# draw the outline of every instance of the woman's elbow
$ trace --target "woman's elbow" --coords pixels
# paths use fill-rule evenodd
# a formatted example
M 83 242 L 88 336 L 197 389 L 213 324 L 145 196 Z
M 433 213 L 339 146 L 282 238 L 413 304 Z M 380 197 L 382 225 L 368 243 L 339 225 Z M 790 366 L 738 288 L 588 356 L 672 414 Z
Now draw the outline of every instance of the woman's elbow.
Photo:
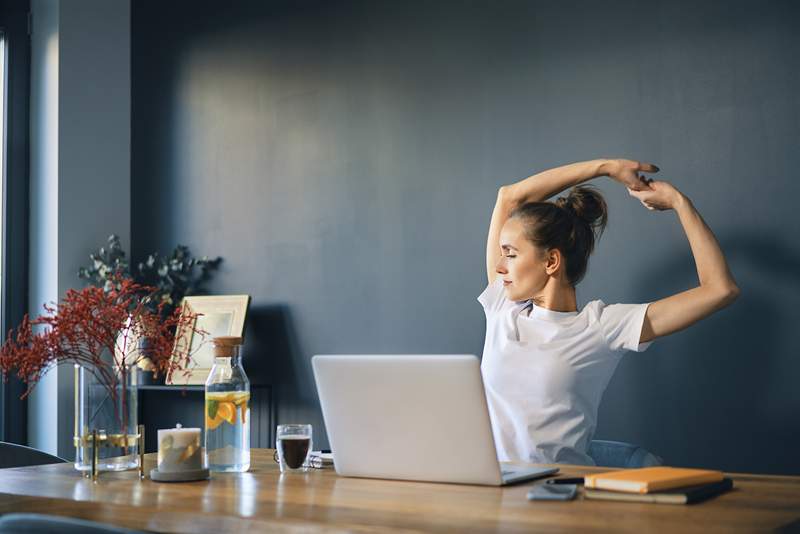
M 508 203 L 511 201 L 512 193 L 512 186 L 508 185 L 502 185 L 498 190 L 497 196 L 498 202 L 503 203 Z
M 741 291 L 737 284 L 733 284 L 730 290 L 730 294 L 729 298 L 731 303 L 736 300 L 739 296 L 741 292 Z
M 737 284 L 730 282 L 732 283 L 727 284 L 720 289 L 718 298 L 722 307 L 726 307 L 730 305 L 737 299 L 740 294 L 740 289 Z

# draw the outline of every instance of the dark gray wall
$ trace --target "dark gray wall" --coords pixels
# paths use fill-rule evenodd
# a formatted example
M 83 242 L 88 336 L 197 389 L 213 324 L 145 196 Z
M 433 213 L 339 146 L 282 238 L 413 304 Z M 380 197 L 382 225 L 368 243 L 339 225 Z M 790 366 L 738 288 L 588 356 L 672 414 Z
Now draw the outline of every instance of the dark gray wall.
M 598 437 L 638 442 L 663 456 L 669 464 L 799 474 L 800 352 L 795 334 L 800 281 L 797 205 L 800 189 L 795 170 L 800 164 L 798 7 L 792 2 L 323 2 L 259 2 L 217 3 L 137 1 L 133 4 L 132 51 L 132 234 L 134 256 L 186 243 L 198 254 L 223 255 L 225 263 L 212 288 L 214 292 L 253 294 L 245 363 L 256 377 L 280 385 L 280 422 L 312 422 L 320 446 L 326 445 L 309 359 L 314 353 L 481 352 L 484 332 L 483 313 L 475 298 L 485 285 L 483 245 L 497 187 L 559 164 L 605 156 L 630 157 L 658 163 L 661 174 L 691 197 L 721 242 L 743 294 L 734 306 L 683 332 L 661 339 L 647 353 L 627 355 L 610 385 L 601 409 Z M 621 187 L 605 178 L 596 181 L 610 204 L 610 223 L 578 291 L 579 306 L 598 297 L 609 303 L 653 301 L 698 284 L 688 243 L 674 213 L 649 213 Z

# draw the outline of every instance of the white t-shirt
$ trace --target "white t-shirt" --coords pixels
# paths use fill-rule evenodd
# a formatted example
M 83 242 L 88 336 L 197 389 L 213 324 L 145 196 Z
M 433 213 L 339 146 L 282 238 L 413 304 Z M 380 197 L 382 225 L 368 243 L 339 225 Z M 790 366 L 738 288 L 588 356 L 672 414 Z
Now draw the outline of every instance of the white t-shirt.
M 501 276 L 497 277 L 478 298 L 486 313 L 487 327 L 481 368 L 499 461 L 521 461 L 537 463 L 562 463 L 595 465 L 586 452 L 596 427 L 598 409 L 602 396 L 617 365 L 626 350 L 642 352 L 653 342 L 638 344 L 648 304 L 606 304 L 601 300 L 590 301 L 580 312 L 558 312 L 539 307 L 531 301 L 512 302 L 506 298 Z

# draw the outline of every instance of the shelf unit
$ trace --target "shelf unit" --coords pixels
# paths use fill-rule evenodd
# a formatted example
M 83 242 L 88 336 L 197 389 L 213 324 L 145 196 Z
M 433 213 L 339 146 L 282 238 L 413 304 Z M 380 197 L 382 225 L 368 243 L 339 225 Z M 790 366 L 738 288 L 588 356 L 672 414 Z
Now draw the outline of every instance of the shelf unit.
M 157 452 L 157 429 L 174 428 L 178 422 L 184 427 L 200 428 L 204 430 L 205 421 L 204 412 L 204 386 L 200 385 L 174 386 L 166 385 L 138 385 L 138 417 L 140 424 L 145 424 L 145 452 Z M 250 414 L 251 422 L 250 428 L 251 448 L 274 448 L 277 419 L 277 407 L 273 387 L 267 384 L 251 384 Z

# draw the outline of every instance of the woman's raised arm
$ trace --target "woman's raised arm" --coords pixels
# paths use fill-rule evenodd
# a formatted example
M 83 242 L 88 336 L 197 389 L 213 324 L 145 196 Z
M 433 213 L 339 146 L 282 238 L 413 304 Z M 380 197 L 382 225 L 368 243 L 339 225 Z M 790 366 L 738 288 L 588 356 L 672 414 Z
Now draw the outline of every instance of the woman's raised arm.
M 670 184 L 666 182 L 644 180 L 649 188 L 636 191 L 628 189 L 630 194 L 640 200 L 645 207 L 652 210 L 675 210 L 686 234 L 693 254 L 698 274 L 699 286 L 652 303 L 647 310 L 640 340 L 643 343 L 682 330 L 717 311 L 731 304 L 738 296 L 740 291 L 729 269 L 721 249 L 715 237 L 689 199 Z
M 500 232 L 511 211 L 518 205 L 528 202 L 543 201 L 573 186 L 578 185 L 599 176 L 608 176 L 625 185 L 632 191 L 647 187 L 641 179 L 638 172 L 657 172 L 658 168 L 654 165 L 625 159 L 596 159 L 588 161 L 574 163 L 547 170 L 529 177 L 515 184 L 503 186 L 499 189 L 495 206 L 492 214 L 487 241 L 486 256 L 487 276 L 489 283 L 493 282 L 497 274 L 495 269 L 501 254 L 499 239 Z

